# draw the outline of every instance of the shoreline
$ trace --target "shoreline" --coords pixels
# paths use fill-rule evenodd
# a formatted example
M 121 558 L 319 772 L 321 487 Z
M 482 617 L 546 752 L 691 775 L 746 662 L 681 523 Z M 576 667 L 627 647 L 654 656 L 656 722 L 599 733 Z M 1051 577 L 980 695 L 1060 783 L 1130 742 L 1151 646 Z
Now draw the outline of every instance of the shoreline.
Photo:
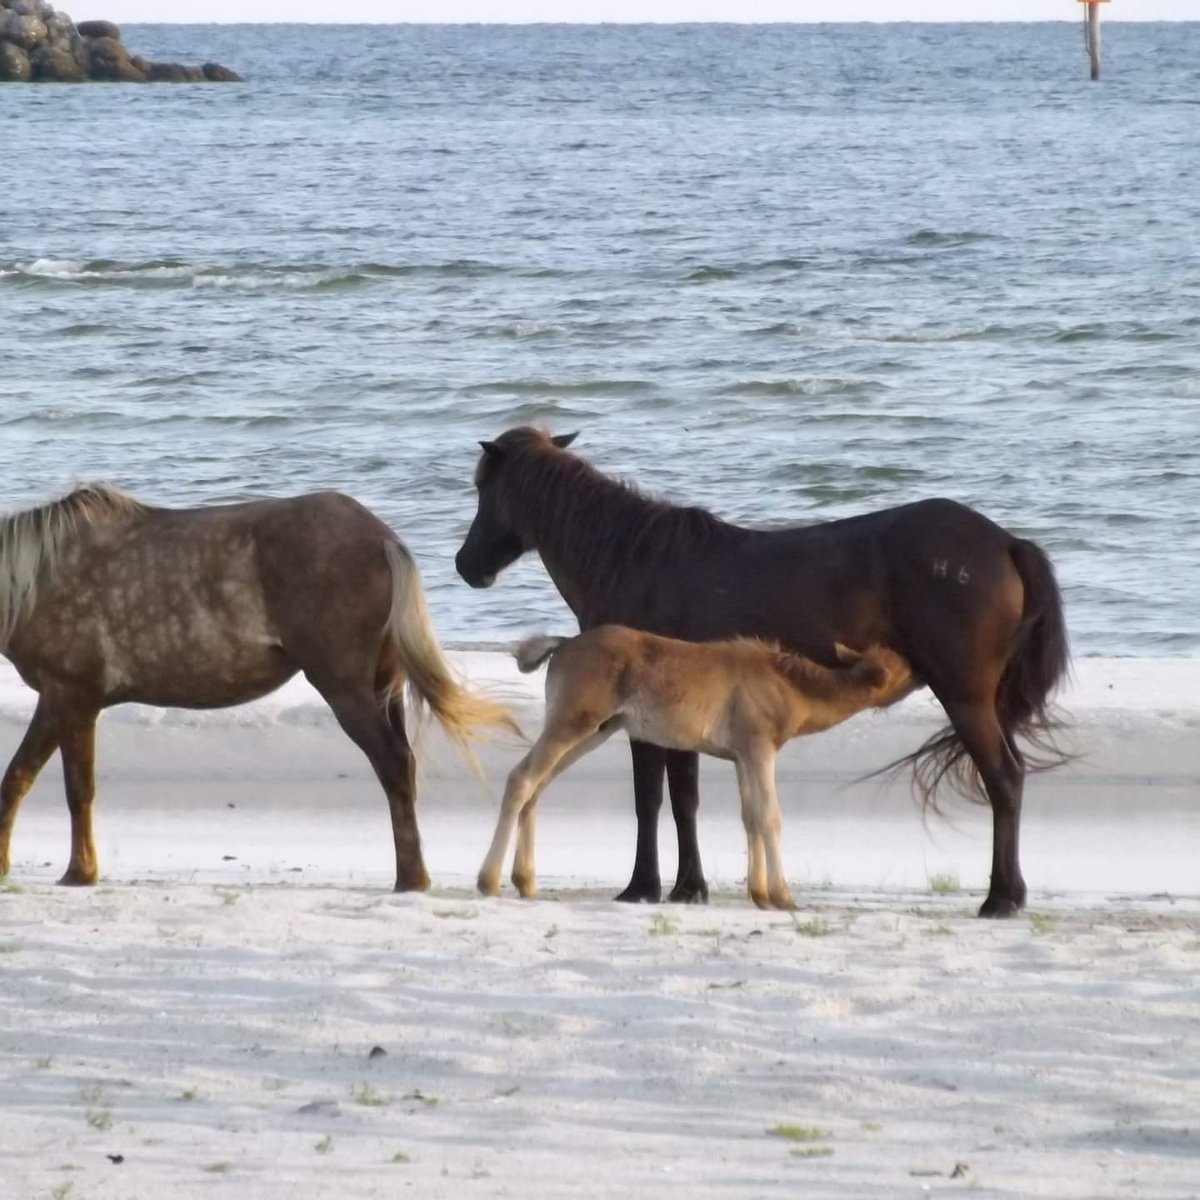
M 364 756 L 337 728 L 323 701 L 303 680 L 293 680 L 271 696 L 240 708 L 202 712 L 124 706 L 104 714 L 98 740 L 95 823 L 102 878 L 110 882 L 293 883 L 391 888 L 393 864 L 386 802 Z M 1113 897 L 1186 899 L 1198 893 L 1192 849 L 1200 840 L 1200 666 L 1190 660 L 1080 660 L 1061 704 L 1073 717 L 1064 745 L 1078 756 L 1064 767 L 1028 777 L 1021 852 L 1032 907 L 1051 898 L 1103 906 Z M 907 774 L 865 778 L 915 748 L 943 722 L 941 708 L 926 691 L 884 712 L 865 713 L 820 736 L 796 739 L 785 748 L 778 765 L 785 865 L 802 907 L 825 894 L 928 895 L 935 884 L 979 902 L 990 872 L 990 813 L 986 807 L 950 798 L 941 813 L 921 810 L 912 798 Z M 620 735 L 577 764 L 550 788 L 539 809 L 538 870 L 542 892 L 616 894 L 632 867 L 635 827 L 627 740 Z M 433 727 L 418 740 L 418 820 L 434 889 L 469 893 L 495 823 L 505 778 L 523 752 L 515 740 L 480 747 L 483 783 Z M 22 806 L 12 840 L 12 879 L 21 884 L 51 884 L 65 866 L 70 831 L 57 758 L 53 759 Z M 745 854 L 733 769 L 717 760 L 701 759 L 700 842 L 709 886 L 732 899 L 741 896 Z M 521 676 L 508 655 L 450 652 L 452 663 L 468 680 L 510 704 L 528 735 L 540 727 L 542 672 Z M 5 663 L 0 671 L 0 758 L 8 762 L 34 700 Z M 674 827 L 665 804 L 658 831 L 664 890 L 670 890 L 676 864 Z

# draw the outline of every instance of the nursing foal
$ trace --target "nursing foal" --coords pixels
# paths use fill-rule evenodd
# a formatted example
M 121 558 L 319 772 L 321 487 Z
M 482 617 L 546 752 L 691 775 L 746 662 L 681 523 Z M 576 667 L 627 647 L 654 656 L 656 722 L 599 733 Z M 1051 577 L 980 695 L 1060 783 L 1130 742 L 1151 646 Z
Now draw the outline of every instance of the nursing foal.
M 514 651 L 521 671 L 530 672 L 550 658 L 546 684 L 546 718 L 537 742 L 509 775 L 494 838 L 477 880 L 481 893 L 498 894 L 503 862 L 515 823 L 520 824 L 511 880 L 526 899 L 536 893 L 534 853 L 535 807 L 541 792 L 556 776 L 622 728 L 634 738 L 666 748 L 704 753 L 735 762 L 748 849 L 747 888 L 756 906 L 789 909 L 795 906 L 783 872 L 780 844 L 781 816 L 775 788 L 775 759 L 780 748 L 793 737 L 828 729 L 866 708 L 888 706 L 918 686 L 905 657 L 878 645 L 858 654 L 839 645 L 843 666 L 831 669 L 758 640 L 742 639 L 705 643 L 679 641 L 618 626 L 600 626 L 573 638 L 539 637 L 524 642 Z

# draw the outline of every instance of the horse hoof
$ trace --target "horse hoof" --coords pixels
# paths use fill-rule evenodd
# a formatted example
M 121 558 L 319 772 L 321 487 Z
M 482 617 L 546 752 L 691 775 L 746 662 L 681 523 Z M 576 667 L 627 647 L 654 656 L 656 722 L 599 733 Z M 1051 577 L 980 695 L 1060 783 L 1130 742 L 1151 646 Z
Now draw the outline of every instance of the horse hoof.
M 95 872 L 89 873 L 70 869 L 57 881 L 60 886 L 80 887 L 95 886 L 98 876 Z
M 1024 900 L 1018 901 L 1009 898 L 993 897 L 989 895 L 980 908 L 978 914 L 979 918 L 992 919 L 1004 919 L 1012 917 L 1018 914 L 1024 906 Z
M 490 897 L 495 897 L 499 895 L 500 891 L 500 883 L 498 878 L 494 879 L 482 874 L 477 878 L 477 889 L 482 895 Z
M 785 894 L 771 896 L 770 901 L 773 908 L 786 911 L 795 911 L 797 907 L 796 903 L 790 893 L 783 893 Z
M 423 874 L 410 881 L 402 881 L 398 879 L 393 890 L 397 893 L 412 892 L 424 892 L 429 890 L 430 884 L 430 880 L 427 874 Z
M 709 902 L 709 893 L 707 885 L 703 879 L 696 883 L 676 883 L 669 896 L 669 902 L 674 903 L 704 905 Z
M 656 904 L 661 902 L 662 896 L 661 883 L 657 881 L 647 882 L 641 882 L 633 880 L 623 891 L 614 898 L 616 902 L 629 903 L 649 903 Z
M 748 894 L 756 907 L 762 910 L 770 910 L 772 905 L 768 896 L 766 893 L 756 893 L 752 891 Z
M 521 898 L 528 900 L 536 899 L 537 891 L 536 883 L 532 880 L 521 877 L 514 876 L 512 880 L 513 884 Z

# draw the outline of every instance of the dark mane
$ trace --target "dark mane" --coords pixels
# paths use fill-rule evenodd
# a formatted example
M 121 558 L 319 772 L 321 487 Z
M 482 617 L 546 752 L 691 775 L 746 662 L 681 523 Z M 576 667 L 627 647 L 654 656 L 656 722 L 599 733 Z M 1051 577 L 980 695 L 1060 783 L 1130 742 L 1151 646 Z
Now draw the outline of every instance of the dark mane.
M 633 485 L 606 476 L 580 458 L 553 447 L 539 435 L 505 447 L 513 455 L 504 468 L 508 497 L 540 544 L 552 550 L 569 545 L 581 571 L 594 584 L 604 580 L 605 590 L 615 589 L 621 576 L 629 569 L 649 564 L 660 570 L 664 563 L 691 558 L 700 550 L 743 538 L 746 532 L 699 507 L 681 506 L 645 495 Z

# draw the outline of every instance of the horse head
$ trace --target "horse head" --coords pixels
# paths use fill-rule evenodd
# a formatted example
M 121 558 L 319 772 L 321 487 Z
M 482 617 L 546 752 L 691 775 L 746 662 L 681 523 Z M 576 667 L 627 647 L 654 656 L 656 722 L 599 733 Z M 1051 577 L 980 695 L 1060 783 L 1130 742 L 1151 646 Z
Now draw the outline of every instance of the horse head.
M 553 436 L 542 430 L 529 427 L 519 427 L 507 431 L 494 441 L 481 441 L 482 453 L 476 468 L 474 482 L 477 493 L 477 510 L 467 535 L 455 559 L 456 570 L 466 583 L 475 588 L 490 587 L 499 573 L 532 548 L 528 532 L 519 528 L 514 518 L 511 500 L 514 480 L 513 464 L 516 459 L 531 450 L 550 448 L 565 450 L 576 437 L 576 433 Z

